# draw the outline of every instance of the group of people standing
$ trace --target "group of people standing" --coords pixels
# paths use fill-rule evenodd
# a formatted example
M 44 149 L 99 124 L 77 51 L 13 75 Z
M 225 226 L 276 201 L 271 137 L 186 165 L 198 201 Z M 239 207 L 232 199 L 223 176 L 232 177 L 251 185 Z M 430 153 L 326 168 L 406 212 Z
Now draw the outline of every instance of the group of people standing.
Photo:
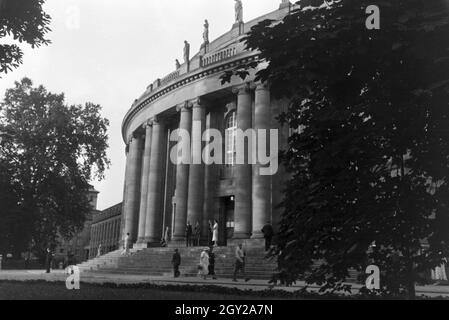
M 200 258 L 200 262 L 198 266 L 198 276 L 204 278 L 202 279 L 207 279 L 208 274 L 214 279 L 216 279 L 215 270 L 215 255 L 213 251 L 213 246 L 206 248 L 201 252 Z M 173 270 L 174 274 L 174 278 L 179 278 L 180 274 L 179 268 L 181 264 L 181 256 L 178 249 L 175 249 L 172 259 Z
M 200 246 L 201 238 L 202 234 L 201 233 L 201 224 L 197 221 L 194 228 L 188 220 L 186 227 L 185 233 L 186 243 L 186 247 Z M 214 222 L 209 221 L 208 226 L 208 237 L 207 241 L 210 246 L 218 246 L 218 232 L 219 226 L 217 220 L 214 220 Z
M 216 257 L 214 251 L 214 247 L 210 246 L 203 249 L 201 253 L 198 268 L 198 276 L 206 281 L 207 277 L 211 275 L 212 279 L 217 279 L 215 271 L 215 267 Z M 239 244 L 235 250 L 235 258 L 233 280 L 235 282 L 237 282 L 237 276 L 239 272 L 243 274 L 246 282 L 250 280 L 245 273 L 245 267 L 246 253 L 243 248 L 243 244 Z M 179 268 L 181 264 L 181 256 L 178 249 L 175 249 L 172 259 L 173 270 L 174 274 L 174 278 L 178 278 L 180 274 Z

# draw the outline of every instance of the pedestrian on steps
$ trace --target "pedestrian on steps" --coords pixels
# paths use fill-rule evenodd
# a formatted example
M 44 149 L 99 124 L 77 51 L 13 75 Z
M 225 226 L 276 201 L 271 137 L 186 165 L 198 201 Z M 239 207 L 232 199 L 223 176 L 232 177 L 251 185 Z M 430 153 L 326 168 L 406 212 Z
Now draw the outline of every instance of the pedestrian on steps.
M 192 246 L 192 239 L 193 229 L 191 223 L 190 225 L 190 221 L 188 221 L 186 227 L 185 235 L 186 237 L 186 247 L 188 247 Z
M 129 249 L 130 235 L 131 234 L 127 233 L 124 240 L 124 244 L 123 248 L 122 255 L 128 255 L 129 253 Z
M 180 268 L 181 262 L 181 257 L 178 249 L 175 249 L 174 253 L 172 257 L 172 262 L 174 274 L 174 278 L 178 278 L 180 275 L 179 266 Z
M 212 279 L 216 280 L 217 278 L 215 272 L 215 254 L 213 251 L 214 246 L 210 246 L 208 256 L 209 254 L 209 271 L 208 275 L 212 276 Z
M 214 220 L 213 231 L 213 239 L 212 237 L 213 246 L 218 246 L 218 235 L 219 231 L 218 228 L 219 230 L 218 221 L 216 220 Z
M 201 227 L 198 221 L 197 221 L 195 226 L 194 233 L 194 241 L 195 241 L 194 245 L 196 246 L 200 246 L 201 232 Z
M 272 241 L 274 235 L 274 231 L 272 226 L 270 222 L 267 222 L 263 227 L 261 231 L 264 237 L 265 241 L 265 251 L 266 251 L 270 250 Z
M 236 247 L 235 254 L 235 259 L 234 272 L 233 281 L 237 283 L 237 273 L 240 271 L 243 275 L 245 278 L 246 283 L 250 280 L 247 276 L 246 278 L 245 269 L 245 264 L 246 254 L 244 250 L 243 249 L 243 244 L 241 243 Z
M 102 250 L 102 246 L 100 243 L 97 250 L 97 258 L 101 257 Z
M 209 270 L 209 253 L 208 255 L 209 248 L 205 248 L 202 252 L 200 257 L 200 261 L 198 269 L 199 269 L 198 274 L 198 276 L 203 278 L 205 280 L 207 279 L 207 275 Z

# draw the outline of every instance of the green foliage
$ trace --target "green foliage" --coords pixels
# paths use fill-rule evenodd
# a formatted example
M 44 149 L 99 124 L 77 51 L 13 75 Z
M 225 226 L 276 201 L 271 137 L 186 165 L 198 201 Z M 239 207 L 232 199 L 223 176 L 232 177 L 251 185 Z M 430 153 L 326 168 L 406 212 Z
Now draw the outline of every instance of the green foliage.
M 45 34 L 49 32 L 50 16 L 43 11 L 42 6 L 45 0 L 0 0 L 0 39 L 9 36 L 16 42 L 29 44 L 33 48 L 43 45 L 47 45 L 51 42 L 45 38 Z M 23 53 L 20 47 L 16 44 L 2 44 L 0 46 L 0 74 L 8 72 L 22 64 L 23 60 Z
M 91 210 L 87 198 L 88 182 L 95 178 L 101 179 L 105 170 L 109 164 L 106 154 L 108 143 L 107 128 L 110 122 L 100 116 L 101 106 L 90 103 L 68 106 L 64 103 L 64 94 L 51 94 L 43 86 L 33 87 L 31 80 L 24 79 L 15 83 L 15 88 L 7 90 L 4 100 L 0 107 L 0 128 L 10 135 L 2 141 L 0 160 L 6 177 L 2 182 L 2 196 L 8 197 L 14 205 L 1 209 L 0 222 L 16 251 L 20 252 L 32 245 L 37 251 L 49 245 L 54 246 L 58 235 L 69 238 L 83 227 L 86 216 Z
M 351 268 L 363 273 L 368 264 L 377 264 L 382 272 L 381 284 L 384 292 L 392 294 L 406 292 L 413 298 L 415 281 L 421 281 L 421 275 L 438 265 L 449 255 L 449 180 L 449 27 L 447 2 L 440 0 L 381 0 L 374 2 L 380 8 L 381 30 L 368 30 L 365 26 L 367 15 L 364 10 L 373 2 L 366 0 L 341 0 L 319 8 L 314 1 L 301 1 L 301 9 L 293 11 L 280 22 L 264 21 L 255 26 L 245 40 L 248 48 L 260 50 L 260 60 L 269 62 L 268 66 L 257 74 L 257 80 L 269 81 L 273 97 L 291 99 L 291 107 L 279 120 L 298 130 L 289 138 L 289 148 L 284 155 L 284 163 L 291 175 L 286 190 L 278 250 L 280 273 L 276 276 L 290 284 L 302 276 L 310 283 L 317 283 L 325 289 L 345 289 L 342 285 Z M 245 78 L 248 68 L 255 65 L 246 65 L 227 72 L 223 78 L 224 82 L 237 75 Z

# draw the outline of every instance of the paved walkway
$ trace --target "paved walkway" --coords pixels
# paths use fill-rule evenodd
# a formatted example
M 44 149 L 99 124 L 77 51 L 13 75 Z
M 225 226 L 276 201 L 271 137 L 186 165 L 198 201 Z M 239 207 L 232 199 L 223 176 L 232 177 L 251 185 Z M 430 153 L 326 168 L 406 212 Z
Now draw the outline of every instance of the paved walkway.
M 304 288 L 305 282 L 299 282 L 295 285 L 288 287 L 278 285 L 273 287 L 265 280 L 251 280 L 247 283 L 240 279 L 237 283 L 229 279 L 205 280 L 193 277 L 182 277 L 177 279 L 161 276 L 130 275 L 120 274 L 92 273 L 81 273 L 81 282 L 93 284 L 144 284 L 167 285 L 210 285 L 229 288 L 235 288 L 241 290 L 263 291 L 268 289 L 281 290 L 289 292 L 294 292 Z M 53 270 L 51 274 L 47 274 L 43 271 L 10 271 L 0 270 L 0 281 L 36 281 L 41 280 L 51 282 L 65 282 L 67 276 L 64 270 Z M 449 286 L 417 286 L 417 296 L 423 295 L 429 297 L 442 297 L 449 298 Z M 362 287 L 359 285 L 353 285 L 353 293 L 355 293 Z M 315 286 L 311 286 L 310 291 L 316 292 L 319 288 Z

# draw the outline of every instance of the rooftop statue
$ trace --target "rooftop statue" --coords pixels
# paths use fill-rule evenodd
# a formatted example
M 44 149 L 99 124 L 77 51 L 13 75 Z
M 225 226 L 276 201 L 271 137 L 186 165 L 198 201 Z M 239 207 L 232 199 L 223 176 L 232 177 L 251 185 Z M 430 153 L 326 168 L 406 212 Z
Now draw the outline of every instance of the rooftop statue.
M 242 23 L 243 21 L 243 5 L 241 0 L 235 0 L 235 15 L 236 23 Z
M 205 20 L 204 26 L 203 39 L 205 44 L 208 44 L 209 42 L 209 24 L 208 20 Z
M 189 63 L 190 57 L 190 44 L 186 41 L 184 41 L 185 46 L 184 47 L 184 59 L 185 63 Z

